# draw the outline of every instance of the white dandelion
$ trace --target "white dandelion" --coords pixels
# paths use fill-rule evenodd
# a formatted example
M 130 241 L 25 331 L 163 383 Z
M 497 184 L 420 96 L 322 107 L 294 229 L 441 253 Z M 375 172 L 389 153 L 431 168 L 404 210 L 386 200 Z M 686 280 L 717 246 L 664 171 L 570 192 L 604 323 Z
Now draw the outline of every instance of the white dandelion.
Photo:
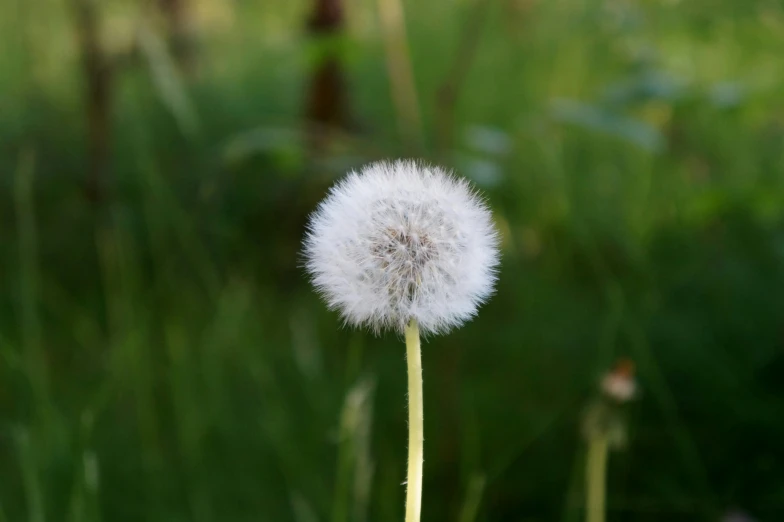
M 338 310 L 347 324 L 367 327 L 375 333 L 387 330 L 405 333 L 409 383 L 409 457 L 405 522 L 418 522 L 420 518 L 423 462 L 423 410 L 420 329 L 425 333 L 444 333 L 472 318 L 479 307 L 493 292 L 499 260 L 499 239 L 489 209 L 470 184 L 439 168 L 409 161 L 371 163 L 337 183 L 311 217 L 304 245 L 306 267 L 315 286 L 332 309 Z
M 338 310 L 347 324 L 367 327 L 377 333 L 386 328 L 402 332 L 411 320 L 416 320 L 423 333 L 444 333 L 471 318 L 493 290 L 498 262 L 498 237 L 488 208 L 470 185 L 439 168 L 408 161 L 374 163 L 352 173 L 335 185 L 311 217 L 305 244 L 306 265 L 314 284 L 332 309 Z

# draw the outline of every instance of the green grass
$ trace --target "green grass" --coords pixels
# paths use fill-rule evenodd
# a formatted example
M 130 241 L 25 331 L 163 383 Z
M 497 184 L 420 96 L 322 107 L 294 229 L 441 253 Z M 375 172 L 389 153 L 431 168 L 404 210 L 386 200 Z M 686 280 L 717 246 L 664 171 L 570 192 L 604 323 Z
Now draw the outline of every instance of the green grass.
M 344 54 L 352 112 L 362 132 L 337 143 L 328 157 L 310 158 L 300 133 L 303 99 L 315 51 L 302 30 L 307 1 L 274 7 L 239 2 L 232 28 L 208 27 L 203 48 L 204 74 L 190 84 L 166 67 L 155 73 L 175 82 L 166 91 L 144 60 L 117 76 L 112 150 L 113 198 L 95 209 L 80 194 L 86 163 L 80 70 L 70 14 L 61 0 L 37 0 L 0 6 L 3 46 L 0 56 L 0 480 L 0 521 L 195 521 L 388 522 L 402 519 L 406 452 L 405 363 L 401 340 L 342 329 L 305 281 L 297 256 L 306 218 L 335 176 L 364 161 L 407 153 L 396 123 L 374 2 L 347 1 L 350 31 Z M 506 2 L 491 3 L 456 105 L 452 146 L 438 151 L 437 92 L 453 64 L 464 22 L 476 15 L 474 2 L 406 2 L 411 55 L 426 135 L 425 157 L 445 162 L 481 185 L 494 209 L 505 241 L 498 293 L 474 321 L 452 335 L 426 340 L 423 356 L 425 379 L 425 478 L 423 520 L 509 522 L 583 519 L 582 466 L 585 448 L 579 434 L 580 415 L 600 376 L 621 355 L 636 361 L 642 394 L 630 410 L 630 446 L 610 458 L 608 520 L 714 520 L 736 505 L 767 521 L 784 513 L 782 366 L 784 288 L 784 74 L 780 58 L 784 12 L 777 2 L 730 0 L 715 2 L 583 2 L 560 0 L 510 12 Z M 107 17 L 134 4 L 118 0 L 103 7 Z

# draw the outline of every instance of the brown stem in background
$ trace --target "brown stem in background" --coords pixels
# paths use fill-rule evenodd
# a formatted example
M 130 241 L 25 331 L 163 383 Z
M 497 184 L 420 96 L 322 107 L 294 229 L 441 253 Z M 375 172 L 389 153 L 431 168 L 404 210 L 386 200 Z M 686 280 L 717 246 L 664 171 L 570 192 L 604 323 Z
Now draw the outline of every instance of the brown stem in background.
M 313 9 L 310 17 L 308 21 L 308 27 L 312 34 L 337 33 L 343 30 L 344 22 L 344 10 L 342 4 L 342 0 L 314 0 Z
M 417 93 L 407 40 L 403 5 L 401 0 L 378 0 L 379 15 L 383 33 L 389 79 L 393 101 L 396 107 L 399 127 L 402 134 L 404 142 L 409 149 L 420 150 L 423 144 L 423 134 Z
M 443 154 L 452 146 L 454 121 L 454 114 L 461 87 L 469 70 L 480 40 L 482 28 L 491 4 L 490 0 L 477 0 L 463 27 L 454 61 L 450 70 L 437 92 L 436 107 L 436 132 L 437 146 L 439 153 Z
M 347 127 L 347 103 L 345 77 L 338 51 L 334 46 L 326 50 L 321 60 L 314 68 L 309 86 L 306 116 L 310 132 L 308 134 L 311 150 L 316 153 L 323 150 L 330 137 L 329 129 L 339 129 Z M 342 0 L 314 0 L 313 9 L 308 22 L 308 29 L 313 38 L 326 40 L 340 35 L 344 30 L 344 13 Z
M 71 0 L 76 17 L 77 33 L 84 75 L 88 149 L 88 165 L 85 192 L 88 199 L 94 202 L 100 201 L 104 198 L 107 184 L 111 127 L 112 71 L 111 63 L 101 46 L 96 0 Z
M 531 13 L 536 6 L 539 0 L 505 0 L 504 18 L 507 28 L 510 32 L 510 36 L 516 38 L 525 34 L 525 25 L 530 21 Z

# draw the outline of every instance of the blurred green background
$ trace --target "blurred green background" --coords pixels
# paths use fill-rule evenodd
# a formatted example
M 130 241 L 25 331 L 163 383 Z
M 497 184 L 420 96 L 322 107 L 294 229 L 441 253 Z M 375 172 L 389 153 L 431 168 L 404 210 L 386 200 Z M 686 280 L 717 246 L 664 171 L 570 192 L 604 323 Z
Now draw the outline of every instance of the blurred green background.
M 405 359 L 401 339 L 344 329 L 308 286 L 298 254 L 307 216 L 336 178 L 370 160 L 415 156 L 443 164 L 474 181 L 486 193 L 503 236 L 503 261 L 497 295 L 463 329 L 424 343 L 425 405 L 424 521 L 489 522 L 578 521 L 584 519 L 582 414 L 601 377 L 620 357 L 634 360 L 640 393 L 628 410 L 628 445 L 609 458 L 609 521 L 717 521 L 736 508 L 766 522 L 784 517 L 784 2 L 766 0 L 2 0 L 0 15 L 0 521 L 389 522 L 402 520 L 406 455 Z

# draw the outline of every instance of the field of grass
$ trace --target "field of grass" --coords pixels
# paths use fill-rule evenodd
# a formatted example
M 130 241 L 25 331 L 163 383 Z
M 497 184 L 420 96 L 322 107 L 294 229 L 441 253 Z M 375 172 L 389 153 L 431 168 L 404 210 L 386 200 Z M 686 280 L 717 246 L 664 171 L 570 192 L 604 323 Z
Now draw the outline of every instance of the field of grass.
M 337 177 L 369 160 L 414 155 L 451 167 L 484 190 L 504 239 L 498 292 L 473 321 L 448 336 L 428 338 L 423 346 L 425 421 L 424 522 L 574 522 L 584 519 L 582 415 L 602 376 L 620 357 L 634 360 L 640 395 L 627 409 L 628 444 L 609 458 L 608 521 L 720 521 L 725 512 L 738 508 L 765 522 L 784 517 L 784 53 L 784 6 L 777 0 L 405 0 L 406 55 L 412 66 L 414 102 L 395 103 L 405 88 L 384 44 L 395 44 L 378 15 L 395 0 L 345 0 L 346 34 L 317 40 L 306 33 L 310 1 L 194 1 L 199 24 L 198 74 L 182 75 L 161 41 L 145 1 L 100 1 L 101 46 L 120 55 L 140 32 L 140 47 L 113 73 L 106 192 L 96 203 L 84 195 L 90 160 L 75 0 L 7 0 L 0 10 L 0 522 L 185 522 L 390 522 L 403 520 L 406 447 L 405 357 L 400 338 L 344 329 L 307 283 L 299 252 L 307 216 Z M 337 47 L 351 124 L 315 153 L 304 130 L 305 101 L 312 70 Z

